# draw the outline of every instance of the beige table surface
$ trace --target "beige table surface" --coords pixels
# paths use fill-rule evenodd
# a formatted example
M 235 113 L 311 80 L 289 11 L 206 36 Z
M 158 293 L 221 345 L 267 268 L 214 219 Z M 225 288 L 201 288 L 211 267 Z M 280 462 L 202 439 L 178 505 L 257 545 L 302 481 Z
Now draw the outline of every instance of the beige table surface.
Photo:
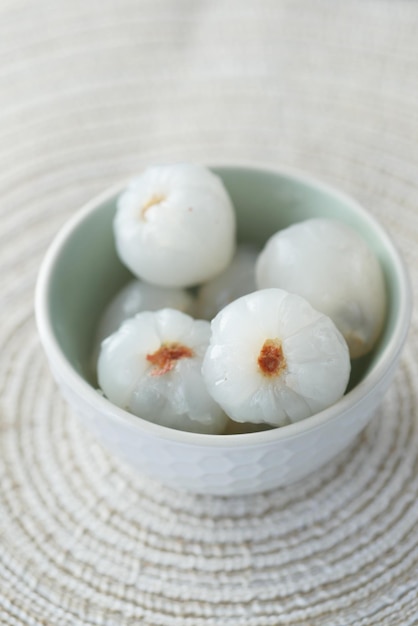
M 61 399 L 49 373 L 33 321 L 33 291 L 39 263 L 56 230 L 85 201 L 109 185 L 140 171 L 148 163 L 174 160 L 250 162 L 303 169 L 357 197 L 390 232 L 408 263 L 416 297 L 418 268 L 418 3 L 413 1 L 239 0 L 66 0 L 3 0 L 0 4 L 0 251 L 1 262 L 0 351 L 0 625 L 186 625 L 406 625 L 418 623 L 418 322 L 416 313 L 398 374 L 374 420 L 355 444 L 325 469 L 293 487 L 252 497 L 227 499 L 182 495 L 133 474 L 93 441 Z

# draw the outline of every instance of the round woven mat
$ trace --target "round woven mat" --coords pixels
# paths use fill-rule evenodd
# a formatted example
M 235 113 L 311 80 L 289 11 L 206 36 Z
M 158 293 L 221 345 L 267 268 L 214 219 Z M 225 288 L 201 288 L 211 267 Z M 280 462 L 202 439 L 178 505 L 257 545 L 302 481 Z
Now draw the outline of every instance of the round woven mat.
M 91 196 L 152 162 L 175 160 L 254 162 L 297 167 L 347 191 L 364 203 L 393 236 L 409 266 L 416 297 L 418 282 L 418 114 L 418 4 L 411 2 L 330 3 L 326 0 L 201 2 L 186 0 L 15 2 L 4 2 L 0 8 L 0 254 L 2 269 L 0 320 L 0 623 L 7 625 L 182 625 L 410 625 L 418 623 L 418 321 L 414 312 L 411 333 L 396 376 L 371 424 L 355 443 L 326 468 L 290 488 L 244 498 L 213 498 L 175 492 L 133 473 L 105 451 L 85 431 L 60 396 L 48 370 L 33 320 L 33 291 L 39 263 L 56 230 Z

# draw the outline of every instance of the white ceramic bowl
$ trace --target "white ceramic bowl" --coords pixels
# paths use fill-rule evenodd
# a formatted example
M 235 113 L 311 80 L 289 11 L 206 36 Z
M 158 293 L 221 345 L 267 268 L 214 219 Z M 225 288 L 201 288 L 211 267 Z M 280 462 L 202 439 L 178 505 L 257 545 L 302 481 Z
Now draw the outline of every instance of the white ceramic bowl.
M 404 265 L 390 238 L 377 222 L 351 198 L 304 175 L 283 171 L 250 167 L 221 166 L 212 169 L 222 177 L 237 210 L 239 240 L 262 245 L 273 232 L 294 222 L 314 216 L 333 216 L 353 226 L 364 236 L 379 258 L 384 272 L 389 303 L 384 331 L 373 353 L 354 363 L 349 390 L 341 400 L 329 408 L 305 420 L 282 428 L 253 433 L 224 435 L 204 435 L 178 431 L 147 422 L 113 405 L 98 393 L 90 356 L 95 328 L 105 306 L 131 275 L 117 259 L 113 243 L 112 224 L 116 198 L 122 187 L 108 191 L 87 204 L 61 230 L 48 250 L 39 273 L 36 292 L 36 314 L 39 333 L 54 376 L 64 396 L 86 425 L 109 450 L 136 469 L 175 487 L 202 493 L 230 495 L 257 492 L 289 484 L 309 475 L 344 449 L 368 423 L 391 381 L 408 331 L 412 306 L 410 285 Z

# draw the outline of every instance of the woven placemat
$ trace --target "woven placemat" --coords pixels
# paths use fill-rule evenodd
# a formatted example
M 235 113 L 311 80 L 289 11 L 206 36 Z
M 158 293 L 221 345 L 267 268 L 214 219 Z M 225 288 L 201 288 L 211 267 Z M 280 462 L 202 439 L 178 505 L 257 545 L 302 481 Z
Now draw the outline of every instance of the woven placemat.
M 397 374 L 372 422 L 354 444 L 324 469 L 294 486 L 251 497 L 219 498 L 178 493 L 131 472 L 91 438 L 59 395 L 40 345 L 33 317 L 33 291 L 40 260 L 57 229 L 91 196 L 153 162 L 173 160 L 248 162 L 290 166 L 305 170 L 355 196 L 382 222 L 400 248 L 410 269 L 414 292 L 417 297 L 418 201 L 418 7 L 417 3 L 380 1 L 335 3 L 323 0 L 202 2 L 162 0 L 46 1 L 33 3 L 14 0 L 0 5 L 0 255 L 2 271 L 0 318 L 0 625 L 88 625 L 230 626 L 305 625 L 410 625 L 418 623 L 418 321 L 414 312 L 411 331 Z

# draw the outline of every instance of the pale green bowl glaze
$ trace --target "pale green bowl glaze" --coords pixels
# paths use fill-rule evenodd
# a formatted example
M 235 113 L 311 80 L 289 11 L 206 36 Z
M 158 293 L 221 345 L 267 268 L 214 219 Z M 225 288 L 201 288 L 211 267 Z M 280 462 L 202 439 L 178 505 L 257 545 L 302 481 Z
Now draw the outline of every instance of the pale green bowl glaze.
M 314 462 L 306 461 L 304 471 L 288 462 L 281 469 L 281 476 L 268 473 L 268 479 L 245 480 L 241 486 L 234 480 L 212 485 L 201 476 L 197 483 L 183 475 L 179 479 L 171 469 L 167 474 L 151 460 L 140 462 L 136 453 L 125 453 L 129 447 L 117 447 L 116 452 L 135 466 L 177 486 L 214 493 L 257 491 L 281 484 L 286 484 L 309 473 L 348 444 L 369 419 L 382 394 L 378 388 L 388 384 L 406 338 L 411 312 L 411 292 L 405 267 L 390 238 L 372 216 L 349 197 L 302 174 L 251 167 L 223 166 L 212 168 L 223 180 L 237 211 L 239 240 L 262 246 L 273 233 L 289 224 L 315 216 L 334 217 L 352 226 L 364 237 L 379 259 L 385 276 L 388 305 L 384 330 L 373 353 L 354 363 L 348 392 L 340 402 L 319 414 L 296 424 L 264 432 L 225 436 L 184 433 L 146 422 L 119 409 L 97 394 L 94 369 L 91 362 L 91 352 L 98 319 L 110 299 L 131 276 L 117 258 L 113 241 L 112 224 L 117 196 L 122 186 L 105 193 L 76 214 L 57 236 L 46 256 L 39 275 L 36 299 L 36 310 L 39 332 L 54 373 L 66 397 L 101 438 L 115 450 L 112 440 L 129 425 L 130 437 L 138 437 L 138 447 L 144 455 L 143 436 L 148 442 L 148 448 L 160 440 L 170 441 L 170 445 L 184 444 L 195 452 L 200 448 L 219 446 L 225 455 L 229 446 L 244 446 L 253 452 L 260 446 L 276 445 L 278 455 L 286 439 L 302 439 L 356 407 L 358 412 L 366 401 L 363 417 L 357 419 L 358 426 L 346 432 L 347 440 L 332 444 L 333 449 Z M 102 436 L 111 426 L 113 435 Z M 100 419 L 109 427 L 100 427 Z M 247 451 L 247 460 L 251 462 L 251 454 Z

